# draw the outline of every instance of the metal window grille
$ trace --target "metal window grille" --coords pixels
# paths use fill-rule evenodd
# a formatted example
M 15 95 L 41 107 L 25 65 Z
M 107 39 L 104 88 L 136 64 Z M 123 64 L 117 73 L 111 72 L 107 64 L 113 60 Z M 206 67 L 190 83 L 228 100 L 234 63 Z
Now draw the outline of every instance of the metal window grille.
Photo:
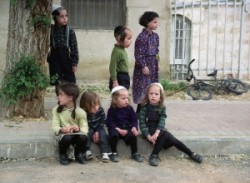
M 125 25 L 126 21 L 126 1 L 124 0 L 62 0 L 62 4 L 67 10 L 69 17 L 69 24 L 72 28 L 76 29 L 99 30 L 113 30 L 115 26 L 120 25 Z
M 171 68 L 170 66 L 171 74 L 171 79 L 181 80 L 185 79 L 185 78 L 187 71 L 187 66 L 188 62 L 190 59 L 190 52 L 191 32 L 191 23 L 188 19 L 181 15 L 174 15 L 172 19 L 173 25 L 174 28 L 172 33 L 173 39 L 173 43 L 171 44 L 175 45 L 175 48 L 174 53 L 175 57 L 171 62 Z
M 177 79 L 185 69 L 186 59 L 196 58 L 196 62 L 192 66 L 193 70 L 199 75 L 203 76 L 211 72 L 215 69 L 219 70 L 218 75 L 221 77 L 227 77 L 228 75 L 232 75 L 237 78 L 244 79 L 250 79 L 250 53 L 246 50 L 250 50 L 250 37 L 249 26 L 250 0 L 203 0 L 199 1 L 191 0 L 181 1 L 172 1 L 173 23 L 171 63 L 171 72 L 172 79 Z M 181 39 L 189 31 L 188 27 L 181 24 L 186 23 L 186 19 L 190 20 L 190 41 L 189 50 L 186 49 L 185 43 L 187 40 Z M 178 28 L 179 27 L 183 28 L 183 31 Z M 181 14 L 183 18 L 179 18 Z

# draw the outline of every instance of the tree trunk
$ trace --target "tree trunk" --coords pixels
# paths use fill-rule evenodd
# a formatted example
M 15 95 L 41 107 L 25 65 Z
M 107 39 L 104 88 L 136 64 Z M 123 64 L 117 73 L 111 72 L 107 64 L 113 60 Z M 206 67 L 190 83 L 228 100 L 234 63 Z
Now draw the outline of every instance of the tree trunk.
M 51 13 L 51 0 L 36 0 L 34 5 L 30 7 L 26 2 L 29 2 L 26 0 L 17 0 L 15 4 L 11 3 L 9 11 L 9 27 L 7 48 L 6 55 L 6 64 L 5 73 L 8 73 L 13 66 L 20 60 L 20 53 L 27 55 L 34 55 L 43 72 L 46 73 L 46 60 L 49 47 L 49 26 L 42 25 L 34 26 L 31 23 L 34 17 L 37 16 L 42 15 L 50 17 Z M 16 104 L 9 107 L 5 108 L 6 117 L 20 116 L 27 117 L 37 118 L 38 117 L 44 116 L 44 91 L 38 91 L 33 92 L 31 96 L 24 97 Z

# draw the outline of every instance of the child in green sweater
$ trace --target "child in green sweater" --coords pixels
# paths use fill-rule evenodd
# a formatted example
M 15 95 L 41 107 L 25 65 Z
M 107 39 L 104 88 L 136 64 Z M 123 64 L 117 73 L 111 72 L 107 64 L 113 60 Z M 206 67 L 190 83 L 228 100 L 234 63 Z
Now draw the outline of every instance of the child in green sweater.
M 75 158 L 79 163 L 84 164 L 85 162 L 84 157 L 84 153 L 85 149 L 88 139 L 87 135 L 88 131 L 88 124 L 86 118 L 86 112 L 82 109 L 80 107 L 76 107 L 76 101 L 79 94 L 79 89 L 75 84 L 71 83 L 67 83 L 58 86 L 58 102 L 59 106 L 54 107 L 52 111 L 53 118 L 52 119 L 52 129 L 54 133 L 59 141 L 59 157 L 61 165 L 65 165 L 69 164 L 68 156 L 67 155 L 67 151 L 71 145 L 75 147 Z
M 128 89 L 129 89 L 130 85 L 130 81 L 128 63 L 128 56 L 126 51 L 125 48 L 128 48 L 132 42 L 132 33 L 127 27 L 121 26 L 117 26 L 114 31 L 114 36 L 117 42 L 114 46 L 111 56 L 111 58 L 109 68 L 110 76 L 109 87 L 110 91 L 115 87 L 119 85 L 123 86 Z

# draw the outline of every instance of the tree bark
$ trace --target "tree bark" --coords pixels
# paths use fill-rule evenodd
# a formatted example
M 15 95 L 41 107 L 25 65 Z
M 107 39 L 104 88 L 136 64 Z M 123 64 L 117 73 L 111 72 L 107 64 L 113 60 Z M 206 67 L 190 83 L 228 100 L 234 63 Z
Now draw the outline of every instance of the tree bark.
M 15 4 L 10 3 L 9 16 L 9 27 L 7 47 L 6 56 L 6 64 L 5 73 L 8 73 L 11 69 L 20 59 L 20 53 L 27 55 L 34 55 L 43 72 L 46 73 L 46 60 L 49 47 L 49 41 L 50 27 L 42 25 L 38 26 L 34 26 L 30 23 L 34 17 L 38 15 L 42 15 L 50 17 L 51 13 L 51 0 L 36 0 L 34 5 L 32 7 L 28 7 L 27 0 L 17 0 Z M 15 105 L 10 106 L 12 107 L 6 107 L 5 110 L 6 117 L 20 116 L 27 117 L 37 118 L 38 117 L 44 116 L 44 93 L 46 92 L 37 90 L 30 95 L 31 96 L 24 97 Z

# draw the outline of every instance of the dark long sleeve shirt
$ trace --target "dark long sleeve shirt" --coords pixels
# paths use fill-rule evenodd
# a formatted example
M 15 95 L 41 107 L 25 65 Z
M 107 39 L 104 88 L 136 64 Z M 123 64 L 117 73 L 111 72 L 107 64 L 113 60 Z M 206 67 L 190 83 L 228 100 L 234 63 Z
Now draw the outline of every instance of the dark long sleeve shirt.
M 94 132 L 104 128 L 105 124 L 105 113 L 102 107 L 101 106 L 95 114 L 87 114 L 87 119 L 89 127 L 89 128 L 93 130 Z
M 140 111 L 139 118 L 140 124 L 139 122 L 140 129 L 143 135 L 146 136 L 150 134 L 149 131 L 150 128 L 152 128 L 156 130 L 158 129 L 161 130 L 165 128 L 165 121 L 167 116 L 166 113 L 166 107 L 164 106 L 162 107 L 158 106 L 154 106 L 150 104 L 146 104 L 146 105 L 142 107 Z
M 130 106 L 123 108 L 116 108 L 110 107 L 108 110 L 107 117 L 106 121 L 108 128 L 115 128 L 117 127 L 122 129 L 133 128 L 133 127 L 138 128 L 138 124 L 137 117 L 135 113 L 133 108 Z
M 67 47 L 67 26 L 60 26 L 52 25 L 51 28 L 50 45 L 52 47 Z M 72 65 L 77 65 L 79 60 L 78 46 L 76 36 L 74 30 L 73 31 L 70 27 L 69 29 L 68 46 L 70 50 L 70 55 L 72 63 Z

